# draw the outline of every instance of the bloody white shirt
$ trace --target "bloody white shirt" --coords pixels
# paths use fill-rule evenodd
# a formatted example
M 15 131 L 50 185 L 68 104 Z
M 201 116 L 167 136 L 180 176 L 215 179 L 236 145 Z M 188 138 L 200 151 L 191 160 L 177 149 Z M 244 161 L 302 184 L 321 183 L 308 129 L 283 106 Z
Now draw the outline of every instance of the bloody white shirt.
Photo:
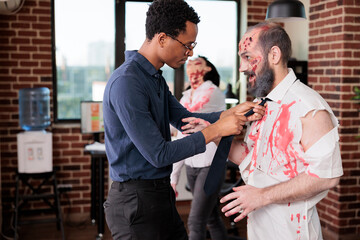
M 183 92 L 183 96 L 179 102 L 185 107 L 191 112 L 207 113 L 214 112 L 222 111 L 226 109 L 225 101 L 225 97 L 219 88 L 210 81 L 206 81 L 202 84 L 194 91 L 191 97 L 191 89 Z M 173 171 L 171 175 L 171 183 L 177 183 L 178 181 L 181 169 L 184 163 L 189 166 L 194 168 L 207 167 L 211 165 L 213 158 L 217 148 L 216 144 L 213 142 L 211 142 L 206 145 L 206 152 L 198 154 L 181 161 L 173 164 Z M 181 138 L 185 136 L 179 131 L 177 138 Z
M 261 120 L 254 122 L 248 127 L 245 139 L 248 154 L 239 166 L 240 171 L 245 183 L 258 188 L 262 188 L 281 183 L 289 180 L 304 172 L 310 175 L 322 178 L 332 178 L 341 176 L 343 172 L 339 147 L 338 121 L 328 104 L 317 92 L 300 82 L 296 77 L 292 69 L 289 69 L 289 73 L 278 86 L 269 93 L 267 97 L 271 99 L 267 106 L 266 113 Z M 278 239 L 289 240 L 322 239 L 320 222 L 315 205 L 326 196 L 328 191 L 325 191 L 307 200 L 282 204 L 272 204 L 252 212 L 248 216 L 248 240 Z M 329 112 L 333 123 L 335 127 L 313 145 L 305 153 L 300 143 L 302 132 L 301 118 L 312 110 L 325 110 Z

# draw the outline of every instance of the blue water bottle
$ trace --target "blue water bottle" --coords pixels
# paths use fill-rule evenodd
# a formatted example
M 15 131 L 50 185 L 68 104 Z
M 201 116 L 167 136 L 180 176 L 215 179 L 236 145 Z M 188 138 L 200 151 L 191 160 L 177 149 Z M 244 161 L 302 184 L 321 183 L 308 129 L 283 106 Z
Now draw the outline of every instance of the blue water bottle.
M 40 88 L 28 88 L 20 89 L 19 94 L 19 113 L 20 127 L 27 131 L 36 131 L 43 130 L 50 125 L 51 121 L 50 120 L 50 90 L 44 86 Z

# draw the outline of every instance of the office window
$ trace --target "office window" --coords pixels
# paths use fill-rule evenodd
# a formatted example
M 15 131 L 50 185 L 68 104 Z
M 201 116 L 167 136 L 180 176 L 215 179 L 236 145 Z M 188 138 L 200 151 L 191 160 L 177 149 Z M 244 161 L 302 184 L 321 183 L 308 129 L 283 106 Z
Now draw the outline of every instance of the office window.
M 146 13 L 148 9 L 150 2 L 138 2 L 126 1 L 125 6 L 126 11 L 125 14 L 125 50 L 138 50 L 141 46 L 144 41 L 146 36 L 145 29 Z M 165 64 L 161 69 L 163 71 L 163 75 L 169 87 L 170 91 L 174 92 L 174 72 L 176 71 Z
M 115 14 L 115 8 L 114 0 L 53 0 L 54 2 L 55 46 L 56 66 L 56 78 L 54 105 L 56 120 L 67 120 L 80 119 L 80 102 L 84 100 L 92 100 L 101 101 L 104 87 L 114 67 Z
M 205 56 L 212 62 L 219 72 L 221 78 L 220 89 L 225 90 L 227 83 L 231 83 L 234 85 L 237 79 L 238 72 L 237 61 L 237 37 L 238 33 L 237 18 L 237 2 L 233 1 L 208 1 L 187 1 L 198 13 L 201 21 L 198 25 L 199 31 L 197 38 L 197 42 L 198 44 L 194 50 L 194 54 L 193 59 L 199 55 Z M 185 88 L 188 84 L 188 80 L 185 72 Z
M 214 1 L 210 0 L 206 1 L 196 1 L 187 1 L 189 5 L 193 7 L 200 17 L 200 22 L 198 25 L 199 30 L 197 40 L 198 44 L 194 50 L 194 58 L 199 55 L 206 56 L 216 67 L 221 77 L 221 82 L 220 89 L 225 90 L 227 83 L 235 83 L 237 76 L 237 59 L 238 13 L 238 1 Z M 146 2 L 126 1 L 125 6 L 125 50 L 139 49 L 145 38 L 145 22 L 147 9 L 150 2 Z M 164 77 L 169 85 L 170 90 L 174 93 L 174 82 L 175 70 L 166 65 L 162 68 Z M 184 75 L 185 83 L 182 90 L 187 87 L 188 81 L 185 70 Z
M 54 74 L 54 100 L 55 122 L 80 120 L 80 101 L 102 100 L 103 89 L 112 71 L 124 61 L 123 50 L 139 49 L 145 38 L 145 24 L 146 12 L 151 1 L 119 0 L 121 1 L 109 0 L 98 1 L 92 0 L 53 0 L 54 28 L 54 43 L 56 64 Z M 238 33 L 240 0 L 199 1 L 186 1 L 194 8 L 201 18 L 197 40 L 198 44 L 194 51 L 194 57 L 201 55 L 206 56 L 217 68 L 221 76 L 221 89 L 225 90 L 227 83 L 234 83 L 238 78 L 237 43 L 239 39 Z M 166 65 L 161 69 L 171 91 L 179 98 L 187 83 L 187 77 L 183 68 L 175 70 Z

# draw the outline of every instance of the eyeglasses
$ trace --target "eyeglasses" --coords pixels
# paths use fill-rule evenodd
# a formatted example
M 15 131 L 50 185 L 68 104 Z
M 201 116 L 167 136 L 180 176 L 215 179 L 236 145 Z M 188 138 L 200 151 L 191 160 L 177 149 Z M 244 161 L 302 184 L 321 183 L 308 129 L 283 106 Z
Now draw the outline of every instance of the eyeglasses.
M 188 50 L 184 53 L 187 55 L 196 47 L 197 43 L 198 42 L 194 42 L 190 43 L 190 46 L 187 45 L 182 42 L 173 36 L 168 34 L 165 34 L 170 37 L 174 40 L 175 40 L 185 47 Z

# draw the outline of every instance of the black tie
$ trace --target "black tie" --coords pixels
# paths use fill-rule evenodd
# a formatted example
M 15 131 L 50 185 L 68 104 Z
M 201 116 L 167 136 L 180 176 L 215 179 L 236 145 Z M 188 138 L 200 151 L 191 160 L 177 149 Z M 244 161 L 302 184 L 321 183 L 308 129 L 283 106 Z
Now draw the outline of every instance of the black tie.
M 205 181 L 204 188 L 205 193 L 209 196 L 213 194 L 217 191 L 220 186 L 222 182 L 222 177 L 224 173 L 226 165 L 226 161 L 231 147 L 232 141 L 234 136 L 226 136 L 228 137 L 223 137 L 219 143 L 218 147 L 215 154 L 211 165 L 206 179 Z M 251 108 L 251 110 L 247 112 L 244 116 L 248 117 L 249 116 L 255 113 L 254 112 Z M 271 99 L 265 98 L 264 98 L 259 105 L 264 106 L 265 102 Z

